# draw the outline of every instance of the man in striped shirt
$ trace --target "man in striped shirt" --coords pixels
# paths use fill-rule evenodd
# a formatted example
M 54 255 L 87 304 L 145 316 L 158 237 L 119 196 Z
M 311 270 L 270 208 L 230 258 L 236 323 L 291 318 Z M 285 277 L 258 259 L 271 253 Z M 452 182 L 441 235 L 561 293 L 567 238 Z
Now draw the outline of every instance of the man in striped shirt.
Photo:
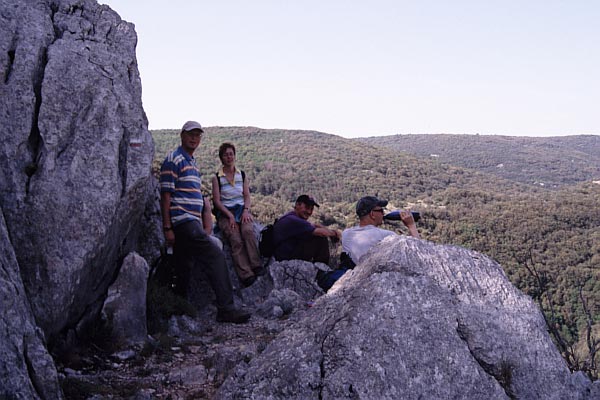
M 204 200 L 201 191 L 201 176 L 193 154 L 200 144 L 203 132 L 201 125 L 195 121 L 187 121 L 181 131 L 181 145 L 167 156 L 162 165 L 160 176 L 161 210 L 165 239 L 168 246 L 174 246 L 176 261 L 176 292 L 183 297 L 187 297 L 187 288 L 190 282 L 191 269 L 197 263 L 204 270 L 215 293 L 217 305 L 217 321 L 224 322 L 245 323 L 251 315 L 234 308 L 232 287 L 230 282 L 224 254 L 209 238 L 203 226 Z

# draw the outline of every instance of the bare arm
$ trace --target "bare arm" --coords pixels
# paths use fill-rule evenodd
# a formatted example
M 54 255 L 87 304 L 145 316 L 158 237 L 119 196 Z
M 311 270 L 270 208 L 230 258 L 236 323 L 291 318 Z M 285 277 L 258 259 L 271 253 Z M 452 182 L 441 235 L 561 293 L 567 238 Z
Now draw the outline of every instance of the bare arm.
M 218 178 L 215 174 L 212 179 L 212 195 L 215 206 L 221 213 L 229 219 L 231 225 L 236 224 L 235 220 L 235 216 L 222 204 L 220 197 L 220 190 Z
M 233 214 L 222 204 L 220 197 L 220 189 L 218 180 L 217 176 L 213 175 L 211 183 L 212 183 L 212 196 L 214 204 L 217 209 L 218 210 L 225 215 L 231 218 L 233 218 Z
M 245 180 L 244 178 L 243 187 L 244 209 L 242 215 L 241 222 L 243 223 L 252 222 L 253 220 L 252 216 L 250 212 L 251 206 L 251 198 L 249 188 L 249 184 L 247 176 Z
M 313 235 L 317 236 L 326 237 L 331 237 L 336 239 L 334 240 L 340 240 L 341 238 L 341 232 L 338 230 L 334 230 L 320 226 L 317 226 L 313 232 Z
M 205 232 L 208 236 L 212 234 L 213 223 L 212 214 L 212 209 L 209 200 L 208 202 L 206 198 L 204 200 L 204 205 L 202 213 L 202 222 L 203 228 Z
M 401 219 L 404 224 L 408 229 L 409 231 L 409 235 L 416 238 L 420 238 L 414 219 L 411 212 L 409 211 L 402 210 L 400 213 Z
M 170 214 L 171 192 L 161 192 L 160 199 L 161 213 L 162 219 L 163 231 L 167 245 L 172 246 L 175 242 L 175 238 L 172 225 L 170 218 Z M 169 227 L 171 229 L 165 229 Z

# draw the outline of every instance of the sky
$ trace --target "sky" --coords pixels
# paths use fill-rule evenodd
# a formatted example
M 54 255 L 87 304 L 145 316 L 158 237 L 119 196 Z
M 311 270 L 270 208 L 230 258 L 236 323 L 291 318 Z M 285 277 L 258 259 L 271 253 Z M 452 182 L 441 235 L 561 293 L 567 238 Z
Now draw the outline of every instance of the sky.
M 197 120 L 204 126 L 253 126 L 263 128 L 314 130 L 346 137 L 439 133 L 526 136 L 555 136 L 600 133 L 600 0 L 421 0 L 296 0 L 98 0 L 115 10 L 124 20 L 134 23 L 138 37 L 137 56 L 143 91 L 142 99 L 151 129 L 179 129 L 186 120 Z

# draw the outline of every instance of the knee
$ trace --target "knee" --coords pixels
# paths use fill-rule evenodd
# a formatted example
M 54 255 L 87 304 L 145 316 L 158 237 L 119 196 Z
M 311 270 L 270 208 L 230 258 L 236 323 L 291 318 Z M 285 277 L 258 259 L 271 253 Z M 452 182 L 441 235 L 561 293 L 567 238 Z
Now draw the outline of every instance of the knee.
M 240 230 L 242 235 L 246 237 L 250 236 L 250 235 L 254 236 L 254 227 L 253 223 L 242 223 L 240 226 Z
M 241 232 L 237 229 L 232 229 L 229 231 L 229 235 L 227 235 L 227 237 L 228 241 L 232 244 L 235 244 L 242 243 L 242 239 L 240 233 Z

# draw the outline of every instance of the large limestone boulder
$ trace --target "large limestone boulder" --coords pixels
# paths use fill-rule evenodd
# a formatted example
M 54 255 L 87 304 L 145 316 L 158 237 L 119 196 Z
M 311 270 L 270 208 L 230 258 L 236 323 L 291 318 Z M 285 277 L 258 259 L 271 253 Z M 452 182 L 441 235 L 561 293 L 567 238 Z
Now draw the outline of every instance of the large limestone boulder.
M 328 399 L 351 398 L 376 399 L 592 399 L 600 396 L 600 388 L 580 373 L 572 374 L 549 337 L 543 317 L 536 305 L 509 282 L 498 264 L 481 254 L 458 247 L 437 245 L 407 237 L 390 237 L 380 243 L 360 265 L 340 279 L 327 294 L 317 299 L 313 307 L 269 345 L 265 351 L 249 363 L 240 365 L 224 384 L 216 397 L 222 399 Z
M 151 165 L 153 147 L 141 101 L 141 84 L 135 55 L 136 35 L 132 24 L 122 21 L 114 11 L 91 0 L 0 0 L 0 203 L 28 297 L 36 319 L 50 343 L 74 327 L 83 327 L 87 318 L 98 315 L 110 283 L 115 279 L 120 260 L 136 248 L 142 225 L 140 221 L 149 196 L 155 196 L 151 188 Z

